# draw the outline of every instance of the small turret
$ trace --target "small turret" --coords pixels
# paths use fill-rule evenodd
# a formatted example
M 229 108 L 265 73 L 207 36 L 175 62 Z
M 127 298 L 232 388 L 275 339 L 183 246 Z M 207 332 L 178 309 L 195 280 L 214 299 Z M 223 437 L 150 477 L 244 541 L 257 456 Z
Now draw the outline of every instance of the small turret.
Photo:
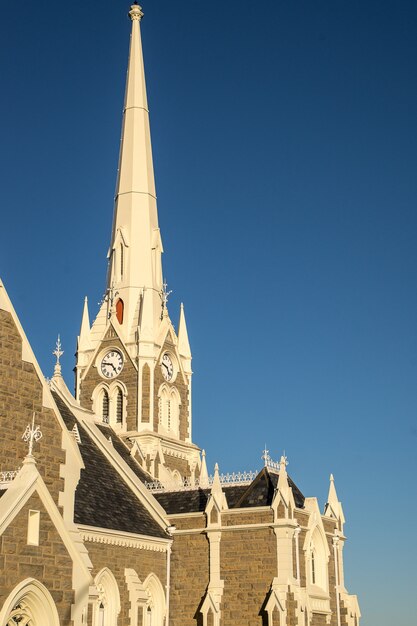
M 324 513 L 325 516 L 334 518 L 339 521 L 340 529 L 342 532 L 345 520 L 343 512 L 342 503 L 338 499 L 333 474 L 330 474 L 330 480 L 329 491 Z

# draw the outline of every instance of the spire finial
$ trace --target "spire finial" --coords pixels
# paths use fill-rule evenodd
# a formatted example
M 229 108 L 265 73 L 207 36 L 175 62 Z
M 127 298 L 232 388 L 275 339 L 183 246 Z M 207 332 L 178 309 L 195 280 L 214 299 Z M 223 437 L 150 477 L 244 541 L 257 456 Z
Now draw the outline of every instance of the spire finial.
M 24 433 L 22 436 L 22 439 L 29 444 L 28 457 L 33 457 L 32 450 L 33 452 L 33 447 L 34 443 L 39 441 L 42 437 L 42 432 L 40 431 L 40 427 L 38 424 L 35 429 L 34 421 L 35 423 L 35 412 L 33 412 L 32 424 L 28 424 Z
M 144 15 L 144 14 L 141 7 L 136 0 L 135 1 L 131 7 L 131 10 L 129 11 L 129 15 L 132 21 L 141 21 L 141 20 Z
M 264 466 L 267 467 L 268 463 L 270 460 L 269 451 L 266 447 L 266 442 L 265 445 L 262 456 L 260 457 L 262 458 L 264 462 Z
M 56 356 L 56 361 L 54 369 L 54 376 L 57 375 L 61 375 L 61 371 L 60 358 L 64 353 L 62 349 L 62 347 L 60 339 L 60 335 L 58 334 L 55 350 L 51 353 Z
M 168 286 L 165 278 L 164 280 L 161 291 L 160 290 L 161 306 L 162 309 L 161 314 L 161 319 L 162 321 L 163 317 L 168 315 L 168 308 L 167 310 L 168 299 L 172 291 L 167 289 Z

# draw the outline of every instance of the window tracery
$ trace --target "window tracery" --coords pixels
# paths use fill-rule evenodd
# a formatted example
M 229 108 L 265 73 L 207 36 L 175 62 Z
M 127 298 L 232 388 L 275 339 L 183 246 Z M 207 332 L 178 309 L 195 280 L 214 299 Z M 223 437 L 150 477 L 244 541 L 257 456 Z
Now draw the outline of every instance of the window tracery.
M 160 430 L 177 437 L 179 436 L 180 395 L 175 387 L 170 387 L 164 383 L 159 390 L 158 399 L 158 413 L 159 411 L 158 420 Z
M 120 609 L 120 598 L 118 586 L 113 574 L 108 568 L 103 568 L 95 578 L 95 583 L 99 593 L 97 602 L 94 607 L 93 618 L 93 626 L 117 626 L 118 616 Z
M 107 391 L 103 389 L 102 396 L 102 403 L 101 405 L 102 409 L 101 413 L 102 417 L 104 423 L 109 423 L 109 396 Z

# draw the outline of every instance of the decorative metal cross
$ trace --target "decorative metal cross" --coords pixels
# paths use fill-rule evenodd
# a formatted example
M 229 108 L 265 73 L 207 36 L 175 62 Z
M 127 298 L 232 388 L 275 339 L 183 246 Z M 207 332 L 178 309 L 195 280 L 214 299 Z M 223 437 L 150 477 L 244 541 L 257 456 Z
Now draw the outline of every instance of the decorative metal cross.
M 119 292 L 115 290 L 114 283 L 112 283 L 112 285 L 108 288 L 104 297 L 105 301 L 109 302 L 108 312 L 107 315 L 108 319 L 110 319 L 112 315 L 114 301 L 119 294 Z
M 165 309 L 166 311 L 169 296 L 172 292 L 172 290 L 167 291 L 167 283 L 165 278 L 160 294 L 162 305 L 161 320 L 163 317 Z
M 28 456 L 32 456 L 33 447 L 34 443 L 39 441 L 42 437 L 42 433 L 39 425 L 35 426 L 34 424 L 35 420 L 35 411 L 33 414 L 32 425 L 28 424 L 22 438 L 26 443 L 29 443 L 29 451 Z
M 60 339 L 60 335 L 58 333 L 58 336 L 55 349 L 52 353 L 54 355 L 55 355 L 57 360 L 56 363 L 58 366 L 60 363 L 60 358 L 64 353 L 65 352 L 61 349 L 62 347 Z
M 265 468 L 267 466 L 269 461 L 271 460 L 269 454 L 269 450 L 266 449 L 266 443 L 264 448 L 263 453 L 261 457 L 264 461 Z

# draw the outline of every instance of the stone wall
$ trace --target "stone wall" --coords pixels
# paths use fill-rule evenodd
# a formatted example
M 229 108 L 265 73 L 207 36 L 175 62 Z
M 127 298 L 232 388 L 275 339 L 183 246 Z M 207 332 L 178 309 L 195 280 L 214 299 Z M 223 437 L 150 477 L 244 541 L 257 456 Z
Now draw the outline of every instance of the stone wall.
M 40 426 L 43 437 L 34 447 L 34 454 L 36 458 L 39 472 L 44 480 L 56 504 L 58 504 L 58 493 L 64 489 L 64 482 L 60 475 L 60 465 L 65 462 L 65 453 L 62 449 L 62 429 L 53 410 L 42 407 L 42 384 L 32 364 L 22 360 L 22 340 L 10 313 L 0 309 L 0 366 L 1 370 L 0 385 L 0 471 L 18 470 L 28 452 L 28 445 L 22 440 L 22 436 L 35 411 L 35 424 Z
M 125 569 L 128 568 L 134 569 L 142 583 L 150 573 L 154 573 L 158 577 L 165 592 L 166 581 L 167 557 L 166 552 L 160 552 L 101 543 L 95 543 L 87 540 L 85 544 L 88 550 L 90 558 L 93 564 L 92 574 L 93 578 L 106 566 L 111 571 L 117 582 L 120 595 L 121 610 L 118 619 L 118 624 L 127 626 L 130 622 L 129 614 L 130 606 L 129 595 L 125 577 Z
M 200 606 L 206 591 L 209 580 L 209 545 L 205 533 L 194 533 L 185 535 L 176 535 L 173 543 L 171 563 L 170 626 L 195 626 L 200 623 L 197 620 Z M 172 520 L 174 524 L 179 525 L 176 520 Z
M 271 583 L 277 572 L 276 541 L 273 530 L 269 528 L 254 529 L 247 529 L 236 531 L 223 531 L 221 536 L 220 549 L 221 578 L 225 581 L 222 602 L 222 626 L 253 626 L 262 624 L 262 610 L 269 591 Z M 253 523 L 257 521 L 254 514 Z
M 71 626 L 71 606 L 74 601 L 74 594 L 72 586 L 72 560 L 41 501 L 35 492 L 1 536 L 0 563 L 0 606 L 2 606 L 7 597 L 20 582 L 27 578 L 34 578 L 43 584 L 51 594 L 58 612 L 61 626 Z M 39 546 L 27 545 L 28 513 L 30 509 L 40 511 L 40 527 Z

